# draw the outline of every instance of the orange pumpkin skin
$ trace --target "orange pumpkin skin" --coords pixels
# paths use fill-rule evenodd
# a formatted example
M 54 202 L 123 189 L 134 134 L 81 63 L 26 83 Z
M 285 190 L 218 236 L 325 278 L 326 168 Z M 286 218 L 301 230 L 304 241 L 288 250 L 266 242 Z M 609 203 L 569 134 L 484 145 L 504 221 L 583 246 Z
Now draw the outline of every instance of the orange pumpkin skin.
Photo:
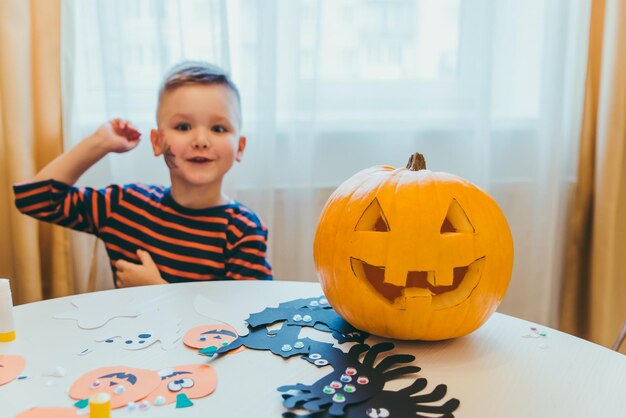
M 381 337 L 409 340 L 440 340 L 463 336 L 477 329 L 490 317 L 505 295 L 511 276 L 513 261 L 513 241 L 507 222 L 496 202 L 482 190 L 462 178 L 446 173 L 379 166 L 360 171 L 336 189 L 327 202 L 321 214 L 314 242 L 314 262 L 322 288 L 332 307 L 353 326 Z

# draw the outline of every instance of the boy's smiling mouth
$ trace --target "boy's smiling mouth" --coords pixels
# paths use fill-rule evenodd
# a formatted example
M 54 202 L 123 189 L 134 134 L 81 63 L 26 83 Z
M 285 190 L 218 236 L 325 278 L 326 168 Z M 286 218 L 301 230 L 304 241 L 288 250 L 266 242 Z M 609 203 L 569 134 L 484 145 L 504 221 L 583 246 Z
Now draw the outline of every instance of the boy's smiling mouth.
M 214 161 L 214 159 L 211 159 L 207 157 L 203 157 L 199 156 L 197 157 L 193 157 L 186 160 L 192 163 L 208 163 Z

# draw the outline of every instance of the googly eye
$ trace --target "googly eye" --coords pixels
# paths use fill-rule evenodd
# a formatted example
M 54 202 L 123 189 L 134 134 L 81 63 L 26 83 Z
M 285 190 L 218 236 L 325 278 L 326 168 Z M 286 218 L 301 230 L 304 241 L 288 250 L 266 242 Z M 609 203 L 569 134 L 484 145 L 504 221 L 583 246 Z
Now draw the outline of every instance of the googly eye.
M 178 392 L 182 390 L 182 386 L 177 381 L 173 381 L 168 383 L 167 387 L 170 392 Z
M 337 393 L 333 396 L 332 401 L 338 403 L 342 403 L 346 401 L 346 399 L 344 395 Z
M 325 366 L 329 364 L 327 360 L 323 359 L 317 359 L 319 360 L 315 360 L 314 363 L 317 366 Z
M 309 355 L 309 359 L 315 360 L 320 359 L 321 359 L 322 356 L 320 354 L 316 353 L 313 353 Z
M 341 382 L 337 381 L 332 381 L 329 386 L 332 388 L 336 389 L 340 389 L 343 386 Z
M 369 379 L 367 377 L 363 376 L 357 378 L 357 383 L 362 385 L 367 384 L 369 383 Z
M 184 378 L 180 384 L 181 387 L 187 389 L 193 387 L 195 384 L 194 380 L 189 378 Z

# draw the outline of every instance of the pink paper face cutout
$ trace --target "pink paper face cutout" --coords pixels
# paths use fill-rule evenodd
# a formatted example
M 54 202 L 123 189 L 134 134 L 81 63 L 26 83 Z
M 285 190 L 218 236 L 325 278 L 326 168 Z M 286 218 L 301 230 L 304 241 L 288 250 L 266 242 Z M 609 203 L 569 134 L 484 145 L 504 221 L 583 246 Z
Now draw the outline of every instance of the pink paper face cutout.
M 217 382 L 217 375 L 213 368 L 205 364 L 195 364 L 178 366 L 173 368 L 160 370 L 158 373 L 161 377 L 161 385 L 153 392 L 147 398 L 150 403 L 156 405 L 158 404 L 165 405 L 176 402 L 177 395 L 184 394 L 190 399 L 195 399 L 207 396 L 215 390 Z M 159 403 L 156 402 L 158 397 L 162 397 Z
M 108 393 L 111 397 L 111 408 L 114 409 L 124 406 L 131 402 L 137 401 L 144 398 L 158 387 L 161 382 L 160 376 L 155 372 L 150 370 L 133 368 L 125 366 L 110 367 L 98 368 L 87 373 L 74 382 L 69 391 L 69 395 L 74 399 L 80 400 L 88 398 L 97 393 L 101 392 Z
M 0 355 L 0 385 L 3 385 L 13 380 L 22 372 L 25 367 L 25 361 L 23 357 L 18 355 Z
M 202 349 L 213 346 L 217 349 L 229 344 L 238 337 L 236 330 L 232 326 L 224 324 L 210 324 L 193 328 L 186 333 L 183 339 L 184 344 L 191 348 Z
M 14 418 L 74 418 L 78 416 L 76 408 L 60 407 L 49 407 L 47 408 L 33 408 L 22 412 Z

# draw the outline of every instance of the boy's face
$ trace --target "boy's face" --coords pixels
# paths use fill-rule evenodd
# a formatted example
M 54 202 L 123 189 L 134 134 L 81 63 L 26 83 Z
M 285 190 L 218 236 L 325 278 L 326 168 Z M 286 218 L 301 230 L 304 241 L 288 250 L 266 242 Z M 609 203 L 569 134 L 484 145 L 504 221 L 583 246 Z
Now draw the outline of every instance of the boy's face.
M 179 188 L 214 185 L 221 186 L 223 176 L 232 166 L 235 160 L 240 162 L 246 143 L 246 138 L 240 135 L 240 119 L 238 103 L 235 94 L 224 85 L 203 85 L 182 85 L 162 95 L 157 115 L 159 129 L 151 131 L 151 140 L 155 156 L 163 155 L 170 172 L 173 187 Z

